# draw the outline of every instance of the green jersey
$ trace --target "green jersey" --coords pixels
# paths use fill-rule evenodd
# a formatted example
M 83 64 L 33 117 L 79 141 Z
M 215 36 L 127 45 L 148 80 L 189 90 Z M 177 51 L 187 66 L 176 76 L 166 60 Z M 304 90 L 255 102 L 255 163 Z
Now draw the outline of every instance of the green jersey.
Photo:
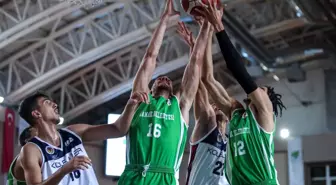
M 258 123 L 255 118 L 253 113 L 250 108 L 245 109 L 238 109 L 233 112 L 229 126 L 229 144 L 227 149 L 226 174 L 227 178 L 231 185 L 269 185 L 278 184 L 277 177 L 277 173 L 274 162 L 274 150 L 273 133 L 266 132 Z
M 187 137 L 187 125 L 183 118 L 181 113 L 178 99 L 174 96 L 168 99 L 161 96 L 155 99 L 150 93 L 149 96 L 150 104 L 142 103 L 140 104 L 135 113 L 127 136 L 126 169 L 130 166 L 138 165 L 139 166 L 145 166 L 143 174 L 148 170 L 148 172 L 153 171 L 160 171 L 163 173 L 167 172 L 176 174 L 178 172 L 181 162 Z
M 26 185 L 26 182 L 25 181 L 21 181 L 16 179 L 13 174 L 14 167 L 18 157 L 17 155 L 16 157 L 13 161 L 10 166 L 9 172 L 7 178 L 7 185 Z

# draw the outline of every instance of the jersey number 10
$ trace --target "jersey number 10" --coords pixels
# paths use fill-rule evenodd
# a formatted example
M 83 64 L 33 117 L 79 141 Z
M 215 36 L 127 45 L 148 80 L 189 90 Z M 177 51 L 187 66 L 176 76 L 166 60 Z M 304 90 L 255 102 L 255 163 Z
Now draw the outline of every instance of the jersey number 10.
M 76 179 L 80 178 L 80 171 L 78 170 L 76 170 L 70 173 L 69 174 L 72 181 L 74 181 Z
M 158 138 L 161 136 L 161 128 L 162 128 L 160 124 L 154 124 L 154 132 L 153 129 L 153 125 L 151 122 L 149 125 L 149 130 L 147 134 L 147 137 L 151 137 L 155 136 L 153 137 Z

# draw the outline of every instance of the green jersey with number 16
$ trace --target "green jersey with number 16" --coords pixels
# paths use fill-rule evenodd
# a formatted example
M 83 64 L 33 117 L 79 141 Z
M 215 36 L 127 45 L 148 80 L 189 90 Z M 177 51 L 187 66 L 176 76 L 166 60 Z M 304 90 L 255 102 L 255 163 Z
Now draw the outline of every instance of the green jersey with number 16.
M 127 148 L 126 161 L 127 165 L 146 165 L 173 169 L 177 173 L 179 169 L 181 162 L 185 146 L 187 135 L 187 127 L 180 110 L 179 102 L 176 96 L 172 96 L 168 99 L 161 96 L 155 99 L 150 93 L 149 96 L 150 104 L 142 103 L 140 104 L 135 113 L 127 137 Z
M 227 149 L 226 166 L 226 176 L 231 185 L 274 185 L 278 184 L 277 177 L 277 173 L 274 162 L 274 150 L 273 133 L 266 132 L 258 123 L 250 107 L 245 110 L 243 109 L 237 109 L 232 114 L 229 129 L 229 145 Z

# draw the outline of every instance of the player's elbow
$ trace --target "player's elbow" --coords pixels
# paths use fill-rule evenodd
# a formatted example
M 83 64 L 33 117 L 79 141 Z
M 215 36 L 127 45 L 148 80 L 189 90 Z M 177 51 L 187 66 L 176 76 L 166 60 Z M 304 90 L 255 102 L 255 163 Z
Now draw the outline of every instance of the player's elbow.
M 115 126 L 111 129 L 115 131 L 116 135 L 116 137 L 121 137 L 125 136 L 128 132 L 128 128 L 125 126 L 128 124 L 122 124 L 119 122 L 115 122 L 117 123 L 111 124 Z
M 193 100 L 189 97 L 187 98 L 182 98 L 180 102 L 180 108 L 184 110 L 190 110 L 190 109 L 192 105 Z
M 190 62 L 194 63 L 196 65 L 200 65 L 202 64 L 203 56 L 204 58 L 204 53 L 202 53 L 198 51 L 197 51 L 193 53 L 192 54 L 192 55 L 190 59 Z

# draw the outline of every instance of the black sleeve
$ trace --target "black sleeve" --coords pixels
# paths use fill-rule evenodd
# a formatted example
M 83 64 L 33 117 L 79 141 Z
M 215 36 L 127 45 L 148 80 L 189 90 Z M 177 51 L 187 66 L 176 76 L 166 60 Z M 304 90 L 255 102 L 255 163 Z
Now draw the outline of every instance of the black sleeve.
M 216 36 L 223 56 L 226 62 L 227 66 L 227 67 L 238 82 L 242 87 L 247 94 L 249 94 L 257 89 L 258 87 L 257 85 L 247 71 L 243 63 L 242 58 L 235 48 L 226 32 L 223 29 L 223 31 L 216 33 Z

